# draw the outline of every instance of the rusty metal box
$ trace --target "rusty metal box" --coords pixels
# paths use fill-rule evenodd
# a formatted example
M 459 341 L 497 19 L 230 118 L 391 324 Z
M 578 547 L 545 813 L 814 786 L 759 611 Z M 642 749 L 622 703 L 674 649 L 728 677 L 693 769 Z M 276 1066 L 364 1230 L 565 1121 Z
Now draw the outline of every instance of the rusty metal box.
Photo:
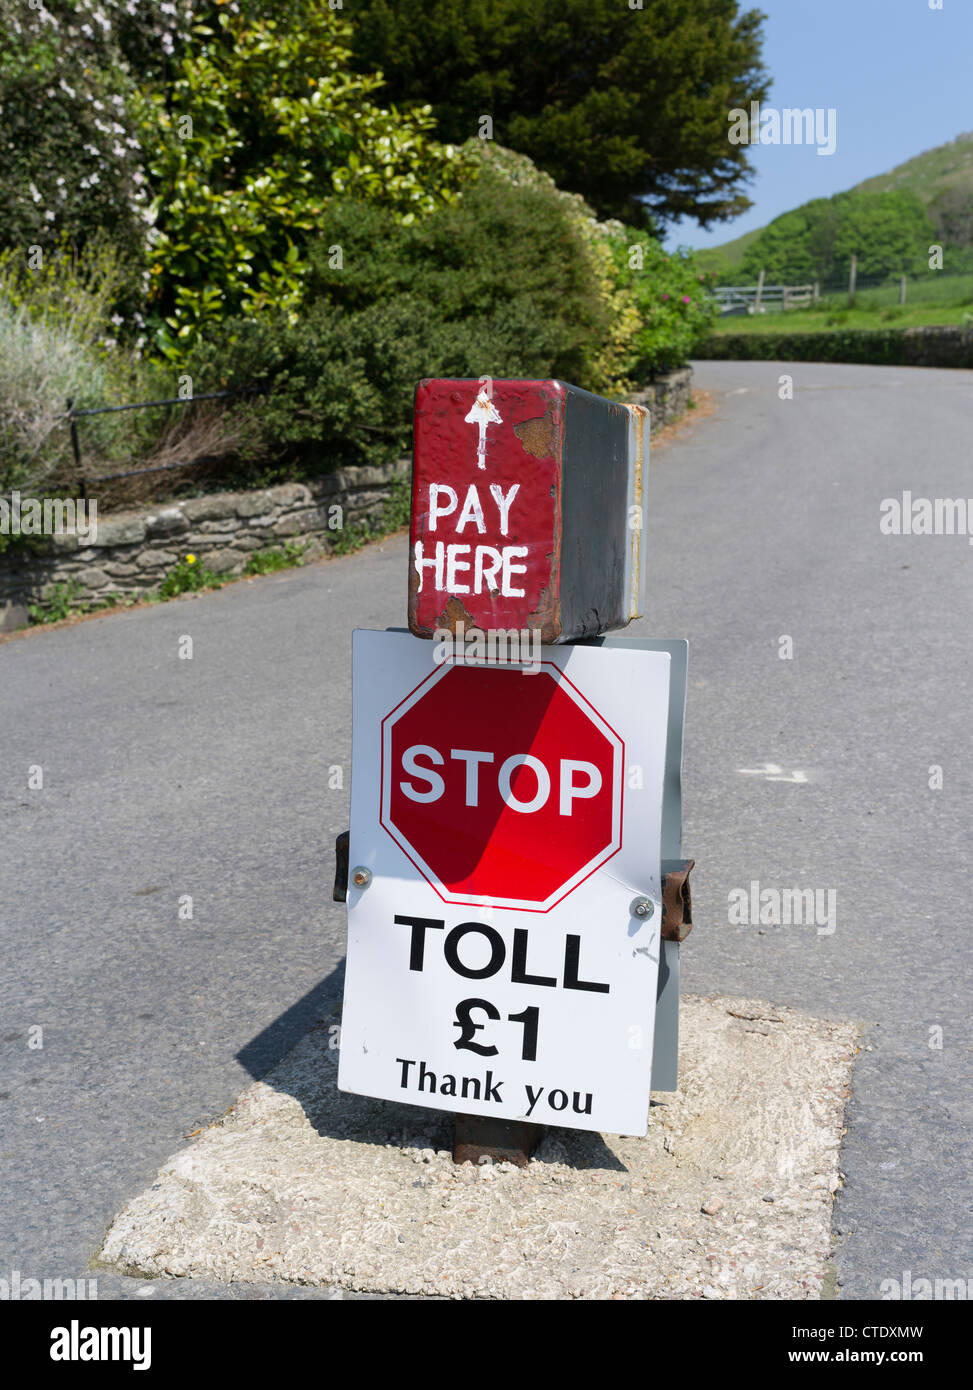
M 416 636 L 431 638 L 438 631 L 527 629 L 539 632 L 541 643 L 557 643 L 620 628 L 641 613 L 644 587 L 648 420 L 645 408 L 618 404 L 557 380 L 499 380 L 481 379 L 423 379 L 416 391 L 409 573 L 409 628 Z

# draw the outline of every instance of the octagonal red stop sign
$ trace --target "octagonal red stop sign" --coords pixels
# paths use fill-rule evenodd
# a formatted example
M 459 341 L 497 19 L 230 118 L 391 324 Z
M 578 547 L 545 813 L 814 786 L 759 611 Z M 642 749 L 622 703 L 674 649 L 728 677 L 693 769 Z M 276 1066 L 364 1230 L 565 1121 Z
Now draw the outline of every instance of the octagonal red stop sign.
M 446 665 L 428 677 L 382 720 L 382 825 L 444 901 L 546 912 L 615 854 L 621 846 L 624 742 L 576 687 L 553 663 L 542 663 L 534 675 L 512 666 Z

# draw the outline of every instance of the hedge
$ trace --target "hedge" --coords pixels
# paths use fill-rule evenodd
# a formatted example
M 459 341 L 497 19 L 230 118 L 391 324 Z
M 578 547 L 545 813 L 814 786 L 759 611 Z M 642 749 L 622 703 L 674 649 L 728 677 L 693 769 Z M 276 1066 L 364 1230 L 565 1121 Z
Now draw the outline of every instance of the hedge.
M 694 355 L 698 359 L 801 361 L 877 364 L 881 365 L 973 368 L 973 329 L 972 325 L 868 330 L 841 330 L 813 333 L 734 333 L 712 335 L 699 345 Z

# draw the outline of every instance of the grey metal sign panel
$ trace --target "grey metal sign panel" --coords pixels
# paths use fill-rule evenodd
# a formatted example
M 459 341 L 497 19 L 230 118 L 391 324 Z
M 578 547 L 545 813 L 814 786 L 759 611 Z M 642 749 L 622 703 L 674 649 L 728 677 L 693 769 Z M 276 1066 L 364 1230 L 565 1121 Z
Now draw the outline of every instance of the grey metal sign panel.
M 688 665 L 688 641 L 684 639 L 648 639 L 607 635 L 589 639 L 590 645 L 627 646 L 649 651 L 667 652 L 670 656 L 669 706 L 662 817 L 662 859 L 682 859 L 682 795 L 681 780 Z M 680 986 L 679 942 L 663 941 L 660 958 L 651 1085 L 652 1091 L 675 1091 L 678 1086 L 679 990 Z

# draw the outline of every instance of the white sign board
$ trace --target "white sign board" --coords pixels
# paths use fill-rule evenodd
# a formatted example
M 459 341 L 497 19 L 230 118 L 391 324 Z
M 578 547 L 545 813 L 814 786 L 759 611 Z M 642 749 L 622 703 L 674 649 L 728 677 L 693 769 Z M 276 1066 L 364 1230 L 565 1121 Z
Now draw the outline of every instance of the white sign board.
M 527 664 L 435 659 L 437 644 L 395 632 L 355 632 L 352 688 L 354 705 L 347 962 L 338 1085 L 346 1091 L 457 1112 L 633 1135 L 646 1133 L 661 925 L 660 839 L 670 657 L 664 652 L 584 646 L 543 647 Z M 367 870 L 364 887 L 353 882 L 357 869 Z

